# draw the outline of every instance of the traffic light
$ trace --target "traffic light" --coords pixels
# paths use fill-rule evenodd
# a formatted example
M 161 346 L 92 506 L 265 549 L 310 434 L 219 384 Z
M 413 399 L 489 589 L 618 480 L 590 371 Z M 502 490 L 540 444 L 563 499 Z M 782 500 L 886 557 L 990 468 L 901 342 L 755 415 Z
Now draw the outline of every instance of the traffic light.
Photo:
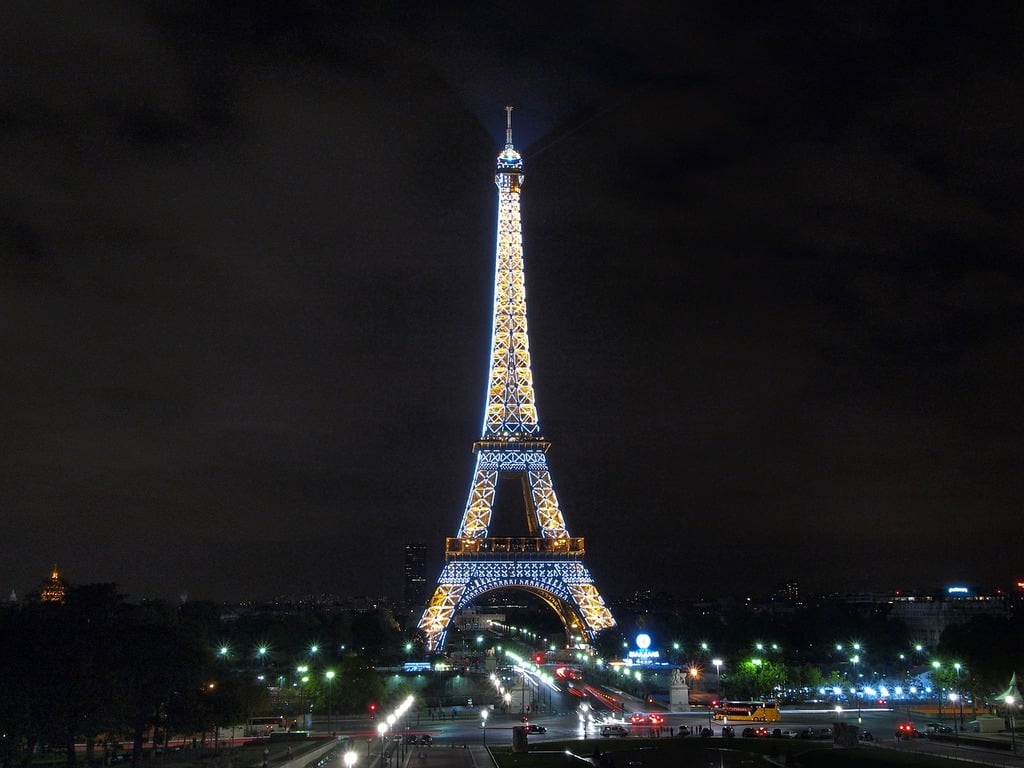
M 377 706 L 376 703 L 369 703 L 369 711 L 371 720 L 375 718 Z

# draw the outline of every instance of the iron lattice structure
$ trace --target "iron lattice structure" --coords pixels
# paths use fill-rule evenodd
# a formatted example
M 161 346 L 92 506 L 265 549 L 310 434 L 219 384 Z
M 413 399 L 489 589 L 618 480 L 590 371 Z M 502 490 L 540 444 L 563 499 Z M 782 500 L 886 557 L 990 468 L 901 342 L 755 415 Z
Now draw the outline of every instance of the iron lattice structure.
M 493 323 L 489 379 L 481 438 L 473 444 L 476 462 L 471 488 L 457 536 L 446 539 L 446 564 L 418 625 L 431 651 L 443 648 L 450 624 L 455 614 L 488 591 L 506 588 L 522 589 L 540 597 L 560 615 L 568 633 L 589 637 L 616 624 L 584 563 L 584 539 L 568 535 L 545 457 L 549 444 L 541 434 L 534 392 L 528 339 L 520 198 L 524 178 L 522 158 L 512 143 L 511 107 L 507 107 L 506 144 L 497 159 L 495 182 L 499 191 L 497 225 Z M 522 483 L 529 537 L 495 538 L 488 536 L 499 479 L 517 478 Z

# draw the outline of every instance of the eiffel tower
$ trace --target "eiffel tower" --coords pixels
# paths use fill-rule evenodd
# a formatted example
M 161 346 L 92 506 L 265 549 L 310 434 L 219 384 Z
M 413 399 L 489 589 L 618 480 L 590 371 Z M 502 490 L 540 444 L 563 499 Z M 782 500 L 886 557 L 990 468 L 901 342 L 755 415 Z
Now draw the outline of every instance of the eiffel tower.
M 453 616 L 485 593 L 499 589 L 519 589 L 537 595 L 559 615 L 568 634 L 592 639 L 597 632 L 615 625 L 615 621 L 596 588 L 584 561 L 584 539 L 568 535 L 545 457 L 549 444 L 541 433 L 535 400 L 528 343 L 520 200 L 524 177 L 522 159 L 512 143 L 511 107 L 506 107 L 506 145 L 497 158 L 495 183 L 499 187 L 494 302 L 489 380 L 481 438 L 472 445 L 477 460 L 468 499 L 457 536 L 445 539 L 445 565 L 418 625 L 430 651 L 442 650 Z M 526 509 L 528 537 L 493 538 L 488 536 L 499 480 L 511 479 L 520 482 Z

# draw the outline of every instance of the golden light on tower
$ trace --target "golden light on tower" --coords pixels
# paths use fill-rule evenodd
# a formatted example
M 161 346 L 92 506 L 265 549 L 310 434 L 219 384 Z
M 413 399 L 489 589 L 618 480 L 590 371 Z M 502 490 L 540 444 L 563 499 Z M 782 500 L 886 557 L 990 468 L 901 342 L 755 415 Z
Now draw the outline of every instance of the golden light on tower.
M 476 465 L 458 534 L 445 540 L 445 566 L 418 625 L 430 650 L 441 649 L 454 614 L 487 592 L 505 588 L 523 589 L 537 595 L 557 613 L 568 632 L 592 636 L 616 624 L 582 561 L 585 551 L 584 538 L 569 536 L 545 457 L 550 444 L 543 437 L 538 419 L 528 335 L 520 196 L 524 180 L 523 161 L 512 141 L 511 107 L 506 107 L 506 142 L 497 157 L 494 181 L 498 190 L 498 204 L 492 334 L 482 430 L 473 447 Z M 493 510 L 500 480 L 518 480 L 526 508 L 527 536 L 494 537 L 491 531 Z

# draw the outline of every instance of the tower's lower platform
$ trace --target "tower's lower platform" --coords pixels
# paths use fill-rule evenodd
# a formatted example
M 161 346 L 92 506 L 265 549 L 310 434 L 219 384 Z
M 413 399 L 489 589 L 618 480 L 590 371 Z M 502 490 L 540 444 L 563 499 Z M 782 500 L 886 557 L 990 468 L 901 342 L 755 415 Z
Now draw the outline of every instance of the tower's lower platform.
M 449 543 L 449 559 L 438 580 L 438 585 L 418 625 L 425 637 L 428 650 L 435 651 L 444 647 L 447 632 L 454 615 L 485 593 L 500 589 L 515 588 L 533 593 L 550 605 L 560 616 L 568 633 L 591 639 L 597 632 L 615 625 L 615 621 L 602 599 L 586 566 L 570 554 L 560 556 L 549 551 L 549 546 L 532 551 L 530 547 L 486 547 L 471 553 L 464 548 L 454 557 Z M 530 541 L 526 540 L 482 540 L 487 541 Z

